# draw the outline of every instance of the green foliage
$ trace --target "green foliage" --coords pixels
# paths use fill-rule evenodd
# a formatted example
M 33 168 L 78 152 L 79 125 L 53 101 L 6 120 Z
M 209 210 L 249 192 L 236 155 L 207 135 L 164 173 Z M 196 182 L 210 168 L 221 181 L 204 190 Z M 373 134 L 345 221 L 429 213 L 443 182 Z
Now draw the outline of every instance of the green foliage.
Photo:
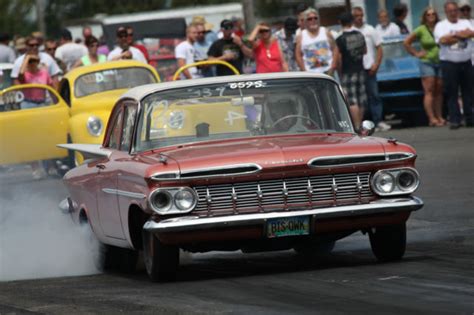
M 29 17 L 34 9 L 34 0 L 19 0 L 15 1 L 7 0 L 0 0 L 0 10 L 1 14 L 0 23 L 0 31 L 9 33 L 11 35 L 17 34 L 18 35 L 29 35 L 35 28 L 34 21 L 30 21 Z

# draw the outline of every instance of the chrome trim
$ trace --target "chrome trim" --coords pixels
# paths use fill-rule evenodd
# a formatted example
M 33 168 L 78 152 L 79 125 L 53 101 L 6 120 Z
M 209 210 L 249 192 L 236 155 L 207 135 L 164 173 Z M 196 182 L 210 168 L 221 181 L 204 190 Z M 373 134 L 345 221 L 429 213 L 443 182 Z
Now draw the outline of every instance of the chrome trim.
M 104 157 L 109 158 L 113 151 L 106 148 L 104 148 L 99 144 L 77 144 L 73 143 L 75 144 L 58 144 L 55 146 L 62 148 L 70 150 L 79 151 L 84 157 L 84 159 L 91 159 Z
M 391 196 L 404 195 L 412 193 L 419 187 L 420 179 L 419 174 L 416 169 L 408 167 L 404 167 L 406 168 L 401 168 L 385 169 L 377 171 L 370 179 L 370 184 L 372 191 L 376 194 L 380 196 Z M 383 172 L 390 173 L 394 180 L 394 189 L 389 193 L 384 193 L 379 191 L 375 189 L 374 180 L 378 174 Z M 417 184 L 411 189 L 407 190 L 401 189 L 398 185 L 397 179 L 398 175 L 396 172 L 401 172 L 405 170 L 409 170 L 414 172 L 417 178 Z
M 151 209 L 155 212 L 161 215 L 179 214 L 183 214 L 191 212 L 196 206 L 198 201 L 198 197 L 194 189 L 187 187 L 165 187 L 161 188 L 158 188 L 150 192 L 148 200 L 148 204 Z M 175 204 L 175 195 L 182 190 L 189 190 L 193 195 L 195 199 L 193 205 L 189 209 L 185 210 L 180 210 Z M 164 211 L 155 207 L 151 201 L 154 194 L 162 191 L 168 193 L 170 197 L 170 206 Z
M 297 216 L 311 216 L 316 219 L 341 217 L 363 215 L 387 213 L 410 211 L 415 211 L 419 209 L 423 206 L 423 202 L 420 198 L 414 197 L 404 197 L 406 198 L 383 199 L 378 200 L 365 204 L 321 208 L 309 210 L 260 213 L 213 217 L 200 218 L 196 216 L 187 216 L 168 219 L 157 222 L 150 220 L 145 223 L 143 228 L 148 231 L 153 232 L 173 232 L 199 230 L 213 228 L 223 228 L 233 226 L 243 226 L 263 224 L 269 219 L 282 218 Z
M 417 155 L 412 153 L 402 152 L 391 152 L 386 154 L 382 153 L 372 154 L 350 155 L 327 156 L 321 157 L 317 157 L 309 160 L 307 164 L 310 168 L 316 168 L 337 167 L 355 165 L 374 164 L 378 163 L 382 163 L 406 160 L 412 158 Z M 319 165 L 313 165 L 314 162 L 327 160 L 340 159 L 347 160 L 359 158 L 368 158 L 366 157 L 382 158 L 383 156 L 384 159 L 362 162 L 352 162 L 332 164 L 317 166 Z M 390 159 L 390 157 L 395 155 L 403 155 L 406 157 L 395 159 Z
M 169 181 L 183 179 L 215 178 L 216 177 L 240 176 L 244 175 L 253 174 L 260 172 L 263 168 L 259 165 L 254 163 L 246 163 L 244 164 L 238 164 L 215 167 L 196 169 L 187 170 L 180 173 L 176 172 L 170 172 L 156 173 L 150 176 L 152 180 L 163 181 Z M 242 168 L 247 168 L 251 167 L 256 169 L 254 170 L 242 172 L 231 172 L 223 174 L 214 174 L 216 175 L 209 174 L 193 176 L 189 176 L 189 174 L 196 173 L 202 173 L 216 171 L 231 171 L 235 169 Z M 175 175 L 175 178 L 169 177 L 162 177 L 169 175 Z
M 137 199 L 142 199 L 146 198 L 146 195 L 141 193 L 132 192 L 114 189 L 108 188 L 102 188 L 102 191 L 109 194 L 113 194 L 115 195 L 127 197 Z

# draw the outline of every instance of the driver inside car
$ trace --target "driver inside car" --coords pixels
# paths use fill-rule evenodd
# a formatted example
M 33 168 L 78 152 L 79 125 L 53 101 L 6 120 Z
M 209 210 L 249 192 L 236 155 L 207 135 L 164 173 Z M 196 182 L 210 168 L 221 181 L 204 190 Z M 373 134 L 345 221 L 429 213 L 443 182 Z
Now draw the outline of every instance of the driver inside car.
M 293 133 L 304 132 L 315 128 L 316 126 L 307 113 L 303 105 L 298 101 L 296 97 L 293 99 L 286 97 L 280 97 L 272 101 L 268 102 L 265 109 L 267 117 L 264 119 L 265 123 L 265 129 L 274 132 L 288 132 Z

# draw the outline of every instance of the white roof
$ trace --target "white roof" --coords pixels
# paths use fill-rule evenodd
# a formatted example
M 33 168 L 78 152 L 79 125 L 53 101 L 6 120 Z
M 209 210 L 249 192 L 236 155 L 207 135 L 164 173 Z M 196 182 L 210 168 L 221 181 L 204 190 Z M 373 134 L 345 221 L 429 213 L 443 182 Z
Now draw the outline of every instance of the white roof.
M 136 87 L 129 90 L 120 97 L 120 99 L 127 98 L 131 98 L 139 101 L 146 96 L 152 93 L 171 89 L 180 88 L 193 87 L 203 85 L 221 83 L 227 83 L 247 81 L 267 80 L 276 79 L 290 79 L 313 78 L 319 78 L 328 79 L 336 82 L 333 78 L 327 75 L 308 72 L 281 72 L 279 73 L 251 74 L 241 75 L 221 76 L 217 77 L 193 79 L 150 84 Z

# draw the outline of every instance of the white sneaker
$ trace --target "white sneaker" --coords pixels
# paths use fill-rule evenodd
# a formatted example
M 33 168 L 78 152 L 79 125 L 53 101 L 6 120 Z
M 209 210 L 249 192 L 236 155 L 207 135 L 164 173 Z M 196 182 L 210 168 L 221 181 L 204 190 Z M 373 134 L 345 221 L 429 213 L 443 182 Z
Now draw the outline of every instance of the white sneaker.
M 388 124 L 382 121 L 378 123 L 375 129 L 377 131 L 387 131 L 391 129 L 391 125 Z

